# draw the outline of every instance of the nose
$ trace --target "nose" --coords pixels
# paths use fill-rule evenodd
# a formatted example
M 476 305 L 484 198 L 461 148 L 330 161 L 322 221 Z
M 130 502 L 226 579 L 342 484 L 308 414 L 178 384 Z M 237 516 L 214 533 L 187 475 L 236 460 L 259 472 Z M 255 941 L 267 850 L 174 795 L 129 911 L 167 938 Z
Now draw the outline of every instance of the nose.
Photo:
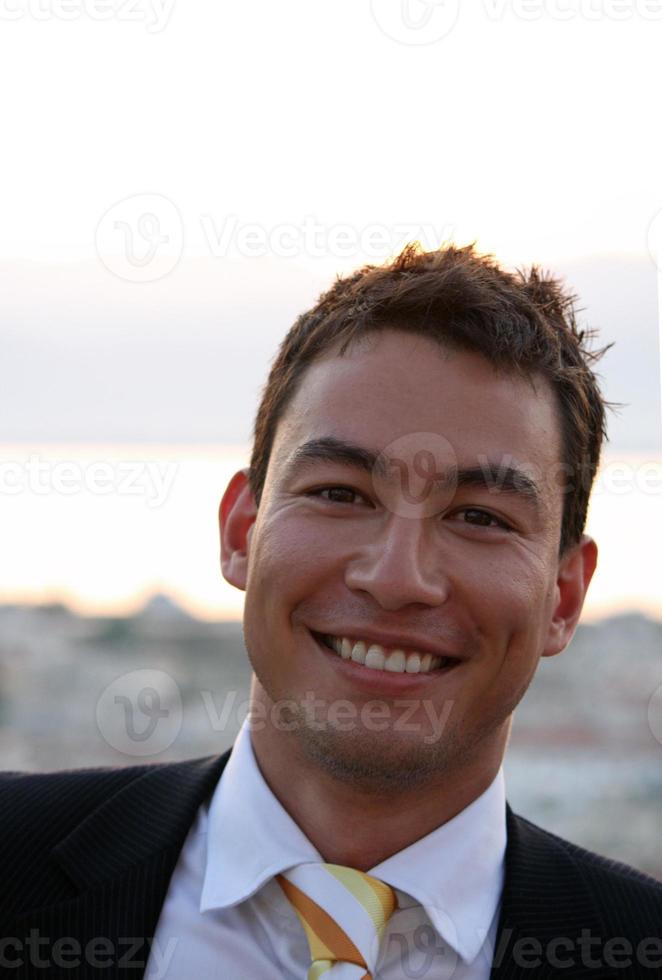
M 395 610 L 413 603 L 434 606 L 440 605 L 448 600 L 451 591 L 449 580 L 443 568 L 439 553 L 430 539 L 431 531 L 429 524 L 425 519 L 391 515 L 387 528 L 370 542 L 364 544 L 348 564 L 345 576 L 345 582 L 349 589 L 367 591 L 384 609 Z

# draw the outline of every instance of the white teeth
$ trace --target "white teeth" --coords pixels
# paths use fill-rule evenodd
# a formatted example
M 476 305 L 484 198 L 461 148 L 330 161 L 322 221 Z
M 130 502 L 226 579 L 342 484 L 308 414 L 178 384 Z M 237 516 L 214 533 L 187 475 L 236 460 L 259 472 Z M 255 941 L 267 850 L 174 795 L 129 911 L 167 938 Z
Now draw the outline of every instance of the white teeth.
M 449 663 L 448 658 L 437 657 L 427 653 L 423 654 L 416 652 L 407 653 L 401 649 L 395 649 L 389 652 L 378 644 L 367 645 L 364 641 L 353 641 L 346 637 L 339 637 L 328 635 L 325 638 L 329 646 L 344 659 L 350 659 L 370 669 L 401 673 L 422 673 L 444 667 Z
M 377 646 L 371 645 L 367 651 L 365 658 L 365 666 L 372 669 L 383 670 L 385 663 L 385 656 L 381 649 Z
M 405 672 L 406 662 L 406 656 L 403 650 L 395 650 L 385 659 L 384 669 L 388 671 L 397 672 L 401 673 Z
M 366 659 L 366 644 L 362 641 L 355 643 L 351 652 L 351 659 L 356 662 L 365 665 Z

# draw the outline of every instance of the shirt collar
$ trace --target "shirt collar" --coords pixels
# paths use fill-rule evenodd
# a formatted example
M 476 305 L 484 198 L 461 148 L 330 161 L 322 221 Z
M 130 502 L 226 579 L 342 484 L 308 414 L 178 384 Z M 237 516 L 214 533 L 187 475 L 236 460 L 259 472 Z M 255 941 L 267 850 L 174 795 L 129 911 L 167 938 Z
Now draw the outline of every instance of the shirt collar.
M 297 864 L 323 861 L 322 857 L 285 810 L 269 788 L 258 767 L 251 744 L 248 718 L 243 724 L 209 806 L 207 860 L 200 907 L 201 913 L 213 908 L 228 908 L 236 905 L 253 895 L 272 877 Z
M 506 840 L 505 787 L 501 768 L 489 788 L 455 817 L 369 871 L 393 887 L 398 894 L 400 907 L 421 904 L 436 930 L 468 964 L 478 956 L 498 907 L 503 883 Z M 275 797 L 261 774 L 252 749 L 248 719 L 243 724 L 209 806 L 207 859 L 199 911 L 232 907 L 249 898 L 276 875 L 300 863 L 323 861 L 322 857 Z
M 505 781 L 501 767 L 491 785 L 468 806 L 453 818 L 372 869 L 370 873 L 407 895 L 423 906 L 434 928 L 456 951 L 466 963 L 471 963 L 480 952 L 499 905 L 505 873 L 506 827 Z

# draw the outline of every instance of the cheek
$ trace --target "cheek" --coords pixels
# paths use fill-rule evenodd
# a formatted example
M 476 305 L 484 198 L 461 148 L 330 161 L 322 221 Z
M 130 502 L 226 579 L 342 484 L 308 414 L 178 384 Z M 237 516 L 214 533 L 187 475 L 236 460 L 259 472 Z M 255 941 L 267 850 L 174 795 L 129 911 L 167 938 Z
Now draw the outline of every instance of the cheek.
M 343 549 L 338 536 L 330 533 L 328 528 L 322 529 L 299 519 L 289 519 L 282 515 L 272 522 L 265 520 L 254 540 L 250 557 L 248 590 L 266 592 L 276 587 L 277 595 L 294 594 L 310 585 L 336 567 Z
M 541 626 L 546 619 L 549 607 L 549 587 L 527 563 L 507 563 L 503 561 L 493 560 L 472 568 L 470 574 L 463 581 L 469 585 L 476 624 L 484 641 L 499 645 L 503 653 L 515 658 L 531 658 L 531 644 L 536 645 Z M 461 604 L 464 600 L 461 590 L 456 595 Z
M 536 585 L 530 569 L 523 564 L 509 561 L 503 556 L 496 555 L 488 560 L 474 561 L 467 567 L 466 575 L 461 579 L 468 583 L 474 595 L 480 595 L 483 599 L 486 609 L 495 614 L 500 614 L 506 619 L 508 613 L 517 614 L 535 601 Z

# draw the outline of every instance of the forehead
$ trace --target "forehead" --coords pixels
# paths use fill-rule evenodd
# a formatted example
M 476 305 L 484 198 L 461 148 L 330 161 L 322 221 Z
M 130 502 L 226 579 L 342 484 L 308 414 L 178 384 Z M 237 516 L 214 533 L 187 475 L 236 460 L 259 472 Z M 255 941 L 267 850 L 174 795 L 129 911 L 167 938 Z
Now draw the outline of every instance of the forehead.
M 524 377 L 498 370 L 480 354 L 443 348 L 429 338 L 390 329 L 368 335 L 341 356 L 335 350 L 312 364 L 306 371 L 279 424 L 273 449 L 274 457 L 283 459 L 306 440 L 332 435 L 380 451 L 397 439 L 418 432 L 436 433 L 450 442 L 460 462 L 473 463 L 479 455 L 497 456 L 507 454 L 544 471 L 561 461 L 560 425 L 555 394 L 543 376 Z

